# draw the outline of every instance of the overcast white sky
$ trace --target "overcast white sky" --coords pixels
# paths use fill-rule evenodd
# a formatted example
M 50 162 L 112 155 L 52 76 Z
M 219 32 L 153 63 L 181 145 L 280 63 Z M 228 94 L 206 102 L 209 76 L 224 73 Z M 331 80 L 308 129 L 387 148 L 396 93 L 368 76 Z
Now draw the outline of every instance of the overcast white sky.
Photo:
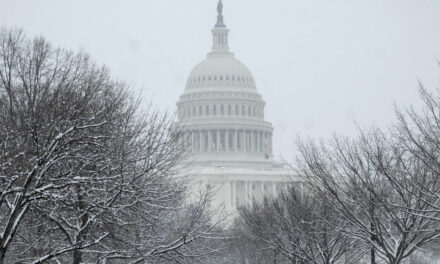
M 266 119 L 272 122 L 275 128 L 274 144 L 276 157 L 281 153 L 289 160 L 292 156 L 294 139 L 297 135 L 316 137 L 329 137 L 333 133 L 351 135 L 355 133 L 354 121 L 366 126 L 374 124 L 385 128 L 393 118 L 393 102 L 399 105 L 418 104 L 417 85 L 418 77 L 430 89 L 440 88 L 440 67 L 437 62 L 440 58 L 440 0 L 273 0 L 269 1 L 251 0 L 224 0 L 224 10 L 225 22 L 230 30 L 230 45 L 237 58 L 246 64 L 253 73 L 256 80 L 258 89 L 267 103 Z M 187 76 L 195 65 L 205 57 L 211 46 L 211 31 L 216 19 L 216 0 L 37 0 L 0 0 L 0 25 L 23 28 L 28 35 L 42 35 L 57 46 L 77 50 L 84 49 L 99 63 L 108 65 L 115 77 L 128 81 L 137 89 L 142 89 L 147 96 L 154 95 L 153 102 L 161 107 L 174 111 L 176 102 L 183 91 Z

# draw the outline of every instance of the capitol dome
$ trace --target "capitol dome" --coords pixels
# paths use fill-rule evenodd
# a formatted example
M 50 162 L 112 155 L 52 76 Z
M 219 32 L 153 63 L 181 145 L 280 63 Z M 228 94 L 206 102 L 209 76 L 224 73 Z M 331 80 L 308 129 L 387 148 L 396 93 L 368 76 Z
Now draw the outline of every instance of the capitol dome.
M 235 58 L 233 54 L 224 52 L 225 53 L 210 53 L 207 58 L 198 64 L 192 71 L 187 80 L 186 91 L 218 87 L 224 89 L 243 89 L 256 90 L 255 80 L 247 67 L 241 62 Z
M 229 31 L 223 22 L 222 7 L 221 1 L 219 1 L 217 22 L 212 32 L 213 43 L 211 52 L 192 70 L 187 80 L 185 90 L 177 103 L 179 124 L 182 126 L 185 142 L 193 154 L 193 161 L 200 164 L 224 167 L 263 166 L 272 166 L 274 163 L 272 159 L 272 136 L 273 128 L 270 122 L 264 121 L 264 111 L 265 103 L 262 97 L 257 91 L 255 80 L 250 70 L 229 51 L 228 35 Z

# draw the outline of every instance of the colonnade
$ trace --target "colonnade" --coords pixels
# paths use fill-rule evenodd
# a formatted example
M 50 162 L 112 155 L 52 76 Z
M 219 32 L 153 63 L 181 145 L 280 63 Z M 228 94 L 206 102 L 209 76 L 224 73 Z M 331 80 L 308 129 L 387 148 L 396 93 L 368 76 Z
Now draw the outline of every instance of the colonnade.
M 185 136 L 183 137 L 186 142 L 188 148 L 192 150 L 192 152 L 243 152 L 264 153 L 270 155 L 272 154 L 272 133 L 266 131 L 247 129 L 203 129 L 199 130 L 195 130 L 185 131 Z
M 286 182 L 259 181 L 258 181 L 230 181 L 229 193 L 230 195 L 229 199 L 230 206 L 237 208 L 250 202 L 253 200 L 261 201 L 264 196 L 269 196 L 277 194 L 283 186 L 285 186 Z

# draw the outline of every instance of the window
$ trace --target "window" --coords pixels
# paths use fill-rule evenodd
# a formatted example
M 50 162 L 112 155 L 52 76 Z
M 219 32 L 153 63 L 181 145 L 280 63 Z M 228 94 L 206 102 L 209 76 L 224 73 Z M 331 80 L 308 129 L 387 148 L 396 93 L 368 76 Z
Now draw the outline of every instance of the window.
M 202 110 L 203 112 L 202 106 L 199 106 L 199 116 L 202 116 Z
M 206 105 L 206 110 L 205 113 L 206 111 L 206 116 L 209 116 L 209 105 Z
M 224 115 L 224 105 L 221 105 L 221 110 L 220 108 L 221 114 L 222 115 Z
M 256 113 L 256 107 L 254 105 L 253 110 L 253 116 L 254 116 L 258 115 Z
M 217 114 L 216 111 L 216 105 L 214 105 L 213 108 L 213 115 L 215 116 Z
M 232 115 L 232 109 L 231 105 L 228 105 L 228 115 Z
M 242 115 L 245 116 L 245 107 L 243 104 L 242 109 Z
M 251 116 L 251 106 L 248 106 L 248 116 Z
M 197 107 L 193 106 L 193 116 L 196 116 L 196 108 Z

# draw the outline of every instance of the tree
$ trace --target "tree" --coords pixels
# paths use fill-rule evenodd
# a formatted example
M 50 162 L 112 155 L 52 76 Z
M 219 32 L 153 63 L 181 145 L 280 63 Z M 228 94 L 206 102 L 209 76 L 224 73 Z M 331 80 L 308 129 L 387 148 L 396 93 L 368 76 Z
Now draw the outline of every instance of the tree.
M 325 196 L 315 196 L 303 195 L 298 191 L 296 187 L 290 187 L 286 190 L 280 192 L 274 199 L 266 198 L 263 203 L 254 202 L 252 206 L 243 208 L 240 212 L 242 219 L 249 231 L 248 236 L 256 238 L 263 242 L 266 248 L 271 248 L 274 252 L 278 251 L 288 262 L 297 264 L 304 263 L 326 264 L 337 263 L 357 263 L 362 254 L 358 249 L 356 244 L 344 234 L 345 224 L 332 209 Z M 276 254 L 273 255 L 275 261 Z
M 19 260 L 28 263 L 46 262 L 50 260 L 74 263 L 108 261 L 127 263 L 136 263 L 154 259 L 181 259 L 196 258 L 211 250 L 207 241 L 216 235 L 215 223 L 211 223 L 207 214 L 208 191 L 190 205 L 186 195 L 186 177 L 178 177 L 177 165 L 184 152 L 172 125 L 172 116 L 158 112 L 151 107 L 145 112 L 141 110 L 141 101 L 133 99 L 124 83 L 113 80 L 106 68 L 96 66 L 86 54 L 81 52 L 76 54 L 62 49 L 55 49 L 41 37 L 29 41 L 21 31 L 2 29 L 0 35 L 0 264 Z M 205 247 L 191 247 L 200 240 L 206 240 Z
M 224 241 L 224 249 L 222 253 L 222 258 L 215 263 L 228 263 L 245 264 L 249 263 L 256 264 L 279 263 L 286 258 L 277 251 L 278 250 L 272 248 L 257 237 L 251 235 L 252 233 L 248 226 L 244 223 L 242 218 L 237 217 L 232 224 L 226 233 L 227 237 Z
M 429 201 L 429 210 L 440 211 L 440 121 L 440 92 L 438 89 L 436 93 L 431 93 L 426 90 L 420 82 L 419 93 L 423 103 L 423 108 L 418 112 L 414 107 L 410 107 L 404 110 L 396 110 L 397 119 L 397 123 L 393 130 L 393 134 L 399 141 L 403 149 L 409 152 L 410 154 L 426 171 L 425 177 L 414 179 L 414 183 L 422 190 L 424 195 L 432 197 Z
M 431 210 L 431 204 L 438 204 L 438 199 L 426 191 L 424 186 L 428 186 L 432 190 L 438 190 L 438 183 L 432 180 L 434 175 L 424 163 L 407 150 L 398 138 L 389 136 L 376 129 L 370 132 L 362 131 L 361 135 L 356 139 L 336 137 L 329 143 L 317 144 L 311 141 L 299 141 L 300 156 L 298 162 L 299 173 L 306 179 L 313 190 L 327 193 L 331 198 L 332 206 L 349 224 L 347 231 L 349 236 L 358 240 L 371 249 L 373 260 L 376 255 L 390 264 L 399 264 L 417 250 L 437 240 L 440 236 L 440 229 L 439 212 Z

